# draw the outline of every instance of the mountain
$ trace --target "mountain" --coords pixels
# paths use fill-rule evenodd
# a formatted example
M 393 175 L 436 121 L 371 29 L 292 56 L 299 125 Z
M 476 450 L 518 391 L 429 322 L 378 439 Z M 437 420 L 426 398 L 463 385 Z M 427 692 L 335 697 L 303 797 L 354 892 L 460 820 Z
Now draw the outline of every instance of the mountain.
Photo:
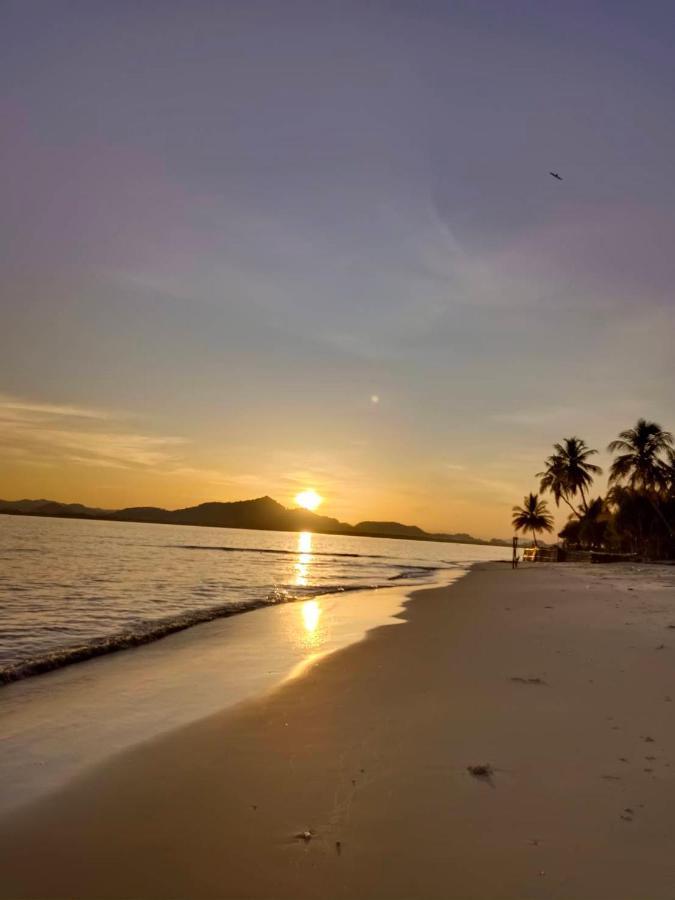
M 230 502 L 206 502 L 196 506 L 173 510 L 156 507 L 131 507 L 113 511 L 89 507 L 78 504 L 66 504 L 55 501 L 37 500 L 0 501 L 0 513 L 38 516 L 92 518 L 115 521 L 288 531 L 304 531 L 361 536 L 399 538 L 457 543 L 490 544 L 509 547 L 510 542 L 493 539 L 489 542 L 474 538 L 467 534 L 431 534 L 418 527 L 395 522 L 363 521 L 354 526 L 304 509 L 288 509 L 270 497 L 266 496 L 250 500 Z
M 171 511 L 150 507 L 130 508 L 117 511 L 111 514 L 110 518 L 125 521 L 163 522 L 175 524 L 252 529 L 296 531 L 308 530 L 327 533 L 353 533 L 352 527 L 333 518 L 316 514 L 304 509 L 288 509 L 268 496 L 252 500 L 229 502 L 208 502 L 192 507 Z
M 395 522 L 363 521 L 354 526 L 354 530 L 362 534 L 379 535 L 385 535 L 389 537 L 422 538 L 428 537 L 428 534 L 418 527 L 405 525 Z
M 117 511 L 112 511 L 107 518 L 124 521 L 155 523 L 169 523 L 171 520 L 171 512 L 159 507 L 133 507 L 124 509 Z
M 10 501 L 0 500 L 0 513 L 26 514 L 61 517 L 73 516 L 78 517 L 86 516 L 97 517 L 109 515 L 113 510 L 88 507 L 77 503 L 67 504 L 43 499 L 39 500 L 25 500 Z
M 15 512 L 31 512 L 34 510 L 51 502 L 43 499 L 41 500 L 34 500 L 22 499 L 24 500 L 10 501 L 0 500 L 0 511 L 4 512 L 8 511 Z

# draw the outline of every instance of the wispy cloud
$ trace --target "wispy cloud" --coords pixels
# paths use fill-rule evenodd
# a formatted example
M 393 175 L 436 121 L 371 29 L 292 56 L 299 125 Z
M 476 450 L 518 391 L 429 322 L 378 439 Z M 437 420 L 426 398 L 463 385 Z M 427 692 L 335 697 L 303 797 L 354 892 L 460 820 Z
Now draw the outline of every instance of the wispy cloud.
M 67 404 L 56 404 L 38 401 L 27 401 L 5 395 L 0 395 L 0 453 L 15 458 L 20 455 L 24 462 L 43 463 L 55 460 L 108 468 L 150 468 L 178 462 L 176 450 L 187 442 L 181 437 L 151 435 L 130 431 L 106 412 Z
M 11 396 L 0 394 L 0 411 L 9 411 L 17 413 L 36 414 L 52 417 L 79 418 L 97 420 L 105 420 L 109 418 L 109 414 L 103 411 L 69 404 L 57 404 L 25 401 Z

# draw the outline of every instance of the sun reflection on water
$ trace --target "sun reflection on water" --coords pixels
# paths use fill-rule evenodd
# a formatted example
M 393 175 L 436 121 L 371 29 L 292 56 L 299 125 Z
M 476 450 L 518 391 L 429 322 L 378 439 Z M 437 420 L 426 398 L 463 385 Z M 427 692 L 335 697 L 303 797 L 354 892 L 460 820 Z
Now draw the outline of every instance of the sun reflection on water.
M 320 602 L 314 598 L 303 602 L 299 605 L 301 617 L 301 626 L 300 636 L 301 644 L 307 648 L 317 648 L 322 642 L 325 636 L 320 625 L 322 610 Z M 313 536 L 311 532 L 300 532 L 298 536 L 297 550 L 298 554 L 297 560 L 294 565 L 294 584 L 298 587 L 305 587 L 311 584 L 310 569 L 313 561 L 312 548 L 312 540 Z
M 298 551 L 299 555 L 298 560 L 295 565 L 295 576 L 294 583 L 296 586 L 303 587 L 307 586 L 309 582 L 309 568 L 312 561 L 312 532 L 301 532 L 298 536 Z

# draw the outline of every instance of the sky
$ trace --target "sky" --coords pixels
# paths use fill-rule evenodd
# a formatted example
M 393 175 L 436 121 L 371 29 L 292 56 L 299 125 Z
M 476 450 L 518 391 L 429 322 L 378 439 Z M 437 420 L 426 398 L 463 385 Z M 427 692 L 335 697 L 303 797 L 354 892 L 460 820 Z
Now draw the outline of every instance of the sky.
M 110 508 L 132 505 L 181 506 L 270 495 L 289 506 L 300 489 L 313 487 L 326 498 L 321 511 L 347 521 L 393 519 L 434 529 L 508 538 L 512 506 L 531 490 L 554 441 L 576 434 L 601 451 L 597 461 L 607 466 L 606 444 L 641 415 L 675 429 L 675 185 L 675 7 L 668 2 L 366 0 L 261 2 L 4 0 L 0 43 L 0 336 L 0 498 L 53 498 Z

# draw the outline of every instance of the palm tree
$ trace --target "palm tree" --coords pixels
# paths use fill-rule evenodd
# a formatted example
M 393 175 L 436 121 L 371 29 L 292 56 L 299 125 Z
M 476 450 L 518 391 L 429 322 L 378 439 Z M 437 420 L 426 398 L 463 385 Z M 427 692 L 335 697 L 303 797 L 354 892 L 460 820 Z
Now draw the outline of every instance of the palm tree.
M 590 546 L 591 549 L 597 549 L 601 547 L 605 541 L 608 535 L 610 522 L 611 517 L 605 501 L 603 497 L 598 497 L 588 502 L 588 509 L 580 524 L 580 535 L 583 542 Z
M 573 514 L 580 518 L 580 512 L 574 507 L 569 499 L 568 490 L 567 471 L 565 463 L 563 459 L 560 455 L 555 454 L 548 457 L 546 461 L 546 469 L 535 476 L 540 479 L 540 491 L 543 493 L 548 490 L 553 494 L 557 508 L 561 499 L 569 506 Z
M 621 432 L 618 439 L 611 442 L 608 446 L 608 450 L 613 453 L 620 452 L 610 467 L 609 483 L 615 485 L 626 483 L 632 491 L 644 494 L 648 499 L 654 511 L 665 526 L 669 536 L 673 538 L 673 530 L 661 508 L 661 501 L 672 487 L 673 479 L 673 462 L 675 458 L 675 448 L 672 434 L 666 431 L 657 423 L 640 418 L 634 428 Z
M 546 469 L 536 475 L 541 479 L 540 486 L 541 491 L 549 490 L 553 495 L 557 506 L 562 498 L 576 515 L 580 515 L 573 505 L 570 498 L 575 498 L 578 492 L 582 502 L 584 512 L 589 511 L 585 492 L 591 487 L 594 476 L 602 474 L 602 469 L 588 461 L 589 457 L 597 453 L 597 450 L 589 448 L 583 440 L 574 436 L 564 439 L 562 443 L 554 444 L 554 453 L 546 461 Z
M 545 499 L 541 500 L 537 494 L 531 493 L 523 498 L 523 507 L 513 506 L 513 513 L 512 522 L 516 531 L 531 531 L 535 547 L 538 547 L 536 532 L 551 532 L 553 528 L 553 518 L 549 513 Z
M 619 454 L 611 464 L 609 480 L 610 484 L 626 483 L 631 489 L 653 494 L 667 488 L 670 478 L 670 468 L 675 450 L 672 434 L 662 429 L 658 423 L 645 421 L 642 417 L 633 428 L 621 432 L 617 440 L 612 441 L 608 446 L 608 452 Z

